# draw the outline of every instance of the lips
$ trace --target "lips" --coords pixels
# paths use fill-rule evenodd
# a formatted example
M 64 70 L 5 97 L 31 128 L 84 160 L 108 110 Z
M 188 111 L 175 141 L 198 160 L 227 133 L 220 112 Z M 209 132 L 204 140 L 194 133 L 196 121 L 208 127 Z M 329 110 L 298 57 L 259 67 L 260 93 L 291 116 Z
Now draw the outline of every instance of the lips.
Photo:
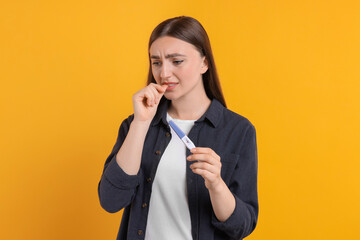
M 170 85 L 168 86 L 178 84 L 177 82 L 164 82 L 161 84 L 166 85 Z
M 179 84 L 176 82 L 165 82 L 162 84 L 167 85 L 168 85 L 168 89 L 167 87 L 166 91 L 172 90 Z

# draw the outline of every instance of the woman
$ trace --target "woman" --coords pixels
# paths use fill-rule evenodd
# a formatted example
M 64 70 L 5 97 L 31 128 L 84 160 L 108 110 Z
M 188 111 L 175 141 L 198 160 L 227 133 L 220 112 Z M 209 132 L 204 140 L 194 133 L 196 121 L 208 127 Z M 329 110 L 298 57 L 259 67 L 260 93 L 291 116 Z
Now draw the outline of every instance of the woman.
M 162 22 L 152 32 L 149 43 L 149 55 L 150 65 L 147 86 L 133 95 L 133 105 L 134 113 L 122 122 L 116 143 L 110 155 L 107 159 L 98 189 L 101 206 L 107 211 L 113 213 L 125 208 L 117 239 L 145 239 L 150 240 L 175 239 L 241 239 L 249 235 L 256 227 L 258 212 L 257 187 L 257 152 L 255 130 L 252 124 L 245 118 L 227 109 L 220 86 L 208 37 L 205 30 L 197 20 L 189 17 L 176 17 Z M 168 124 L 168 120 L 173 120 L 195 144 L 195 148 L 188 150 Z

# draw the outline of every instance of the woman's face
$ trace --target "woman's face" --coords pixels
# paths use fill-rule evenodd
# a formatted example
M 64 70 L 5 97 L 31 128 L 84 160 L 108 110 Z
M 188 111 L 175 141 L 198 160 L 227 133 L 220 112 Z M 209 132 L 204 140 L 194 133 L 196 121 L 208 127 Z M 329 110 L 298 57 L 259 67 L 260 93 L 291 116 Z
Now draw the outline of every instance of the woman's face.
M 204 93 L 204 89 L 202 79 L 202 74 L 206 72 L 208 68 L 205 58 L 201 56 L 199 52 L 194 45 L 173 37 L 165 36 L 159 38 L 153 42 L 149 50 L 150 54 L 152 73 L 157 84 L 167 84 L 168 87 L 164 95 L 168 100 L 176 100 L 190 98 L 199 94 Z

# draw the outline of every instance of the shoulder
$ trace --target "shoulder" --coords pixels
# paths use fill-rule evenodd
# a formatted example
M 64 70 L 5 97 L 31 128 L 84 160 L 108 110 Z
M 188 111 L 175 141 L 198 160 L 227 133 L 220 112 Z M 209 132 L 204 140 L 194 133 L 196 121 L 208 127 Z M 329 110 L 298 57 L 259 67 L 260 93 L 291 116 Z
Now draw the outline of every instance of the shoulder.
M 225 126 L 229 126 L 235 130 L 237 129 L 240 130 L 246 131 L 250 130 L 250 129 L 255 131 L 255 127 L 254 126 L 250 120 L 244 116 L 237 113 L 229 109 L 224 107 L 223 110 L 222 119 L 221 123 Z
M 210 121 L 215 128 L 219 130 L 224 134 L 229 134 L 232 136 L 239 134 L 244 135 L 247 131 L 247 130 L 251 129 L 255 130 L 254 126 L 249 120 L 249 119 L 227 108 L 223 105 L 217 100 L 213 99 L 211 104 L 206 114 L 205 113 L 206 118 Z
M 223 129 L 221 131 L 227 134 L 227 140 L 228 145 L 227 148 L 229 148 L 231 153 L 234 153 L 240 156 L 243 156 L 256 153 L 256 130 L 254 126 L 249 119 L 239 114 L 228 109 L 224 108 L 223 113 L 223 120 L 221 125 L 223 125 Z

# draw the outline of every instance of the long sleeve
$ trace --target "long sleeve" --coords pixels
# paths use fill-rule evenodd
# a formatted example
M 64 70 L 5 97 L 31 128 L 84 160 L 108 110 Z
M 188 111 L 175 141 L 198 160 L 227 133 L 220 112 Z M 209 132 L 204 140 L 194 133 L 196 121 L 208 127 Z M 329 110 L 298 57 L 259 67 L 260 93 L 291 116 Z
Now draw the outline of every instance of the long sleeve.
M 212 223 L 215 227 L 224 232 L 232 239 L 241 239 L 249 235 L 255 228 L 257 223 L 258 211 L 257 180 L 257 157 L 256 134 L 254 126 L 251 123 L 247 128 L 243 139 L 240 144 L 240 148 L 241 148 L 238 161 L 230 181 L 229 188 L 235 197 L 236 205 L 233 214 L 224 222 L 219 222 L 213 213 Z
M 123 121 L 119 129 L 117 140 L 113 148 L 111 153 L 106 160 L 102 176 L 100 181 L 98 185 L 98 193 L 101 206 L 107 211 L 113 213 L 117 212 L 130 204 L 136 192 L 136 188 L 139 184 L 139 176 L 135 175 L 130 175 L 126 174 L 116 162 L 116 155 L 123 143 L 128 133 L 131 122 L 133 119 L 133 115 Z

